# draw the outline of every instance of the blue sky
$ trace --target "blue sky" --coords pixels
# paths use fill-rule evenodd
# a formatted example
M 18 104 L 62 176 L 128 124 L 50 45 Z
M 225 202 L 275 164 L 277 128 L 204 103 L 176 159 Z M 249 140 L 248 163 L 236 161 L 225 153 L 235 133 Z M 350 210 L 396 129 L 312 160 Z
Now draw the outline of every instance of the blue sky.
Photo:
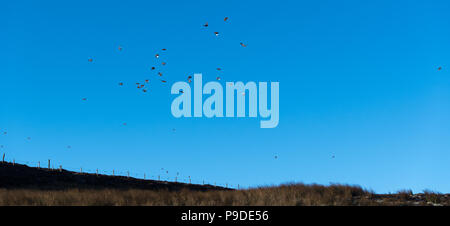
M 418 193 L 426 188 L 442 192 L 450 192 L 450 50 L 450 3 L 446 1 L 141 1 L 8 1 L 0 11 L 2 53 L 0 57 L 0 130 L 8 133 L 0 136 L 1 151 L 11 158 L 34 165 L 52 159 L 55 165 L 74 170 L 105 171 L 128 172 L 137 177 L 153 176 L 186 178 L 190 175 L 195 183 L 238 184 L 242 187 L 277 184 L 287 182 L 357 184 L 377 192 L 392 192 L 406 188 Z M 280 82 L 280 123 L 275 129 L 259 129 L 259 118 L 174 118 L 169 110 L 175 95 L 170 95 L 170 85 L 194 73 L 202 73 L 204 82 L 211 81 L 221 75 L 223 84 L 227 81 Z M 150 79 L 149 91 L 144 93 L 132 84 Z M 168 84 L 160 83 L 157 71 L 161 71 Z M 240 47 L 239 42 L 247 43 L 247 48 Z M 201 26 L 206 22 L 210 23 L 208 29 Z M 221 32 L 217 38 L 213 31 Z M 162 56 L 155 60 L 156 52 Z

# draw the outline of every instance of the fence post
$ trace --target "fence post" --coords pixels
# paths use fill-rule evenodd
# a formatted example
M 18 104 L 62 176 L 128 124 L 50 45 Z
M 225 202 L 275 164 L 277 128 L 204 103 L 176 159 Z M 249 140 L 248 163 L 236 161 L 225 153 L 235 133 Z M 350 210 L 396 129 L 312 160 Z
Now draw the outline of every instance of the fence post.
M 160 181 L 160 175 L 158 175 L 158 181 Z
M 62 165 L 60 165 L 59 170 L 61 173 L 62 171 Z
M 146 174 L 144 172 L 144 181 L 146 178 Z
M 115 175 L 114 170 L 114 168 L 112 172 L 113 176 Z
M 189 175 L 189 184 L 191 184 L 191 177 Z
M 38 161 L 38 167 L 40 170 L 40 161 Z
M 96 174 L 98 177 L 98 169 L 96 169 Z
M 2 163 L 6 162 L 5 161 L 5 153 L 3 153 Z
M 50 162 L 50 158 L 48 161 L 48 169 L 52 168 L 51 167 Z
M 82 173 L 82 167 L 80 167 L 80 173 Z
M 13 159 L 13 167 L 15 164 L 15 159 Z

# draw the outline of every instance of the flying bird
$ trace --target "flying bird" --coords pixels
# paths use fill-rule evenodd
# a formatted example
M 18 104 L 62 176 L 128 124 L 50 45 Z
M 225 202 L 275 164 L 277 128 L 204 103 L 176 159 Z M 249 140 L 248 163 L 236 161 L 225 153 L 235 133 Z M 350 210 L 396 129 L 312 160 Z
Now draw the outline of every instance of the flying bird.
M 222 78 L 218 77 L 217 76 L 216 80 L 220 80 Z
M 158 75 L 160 76 L 164 75 L 160 72 L 158 72 Z
M 442 67 L 438 67 L 438 71 L 442 70 Z
M 227 21 L 228 19 L 228 17 L 226 17 L 225 16 L 224 21 Z
M 215 32 L 213 33 L 217 36 L 219 36 L 219 32 Z
M 157 54 L 156 53 L 155 58 L 159 58 L 159 54 Z
M 82 98 L 83 101 L 86 101 L 88 99 L 86 98 Z
M 151 67 L 151 70 L 155 70 L 156 68 L 155 67 Z
M 166 81 L 165 80 L 161 80 L 161 82 L 166 83 Z
M 240 41 L 240 45 L 243 47 L 247 47 L 247 45 L 241 42 Z
M 209 26 L 207 21 L 203 26 L 206 27 L 208 27 Z
M 122 51 L 122 47 L 120 45 L 118 48 L 119 51 Z
M 119 86 L 123 86 L 123 82 L 121 82 L 120 81 Z
M 163 67 L 165 64 L 166 66 L 166 62 L 162 62 Z
M 218 71 L 221 71 L 221 68 L 217 68 Z
M 93 59 L 91 58 L 88 59 L 89 62 L 93 62 Z
M 162 51 L 166 51 L 168 49 L 163 48 Z

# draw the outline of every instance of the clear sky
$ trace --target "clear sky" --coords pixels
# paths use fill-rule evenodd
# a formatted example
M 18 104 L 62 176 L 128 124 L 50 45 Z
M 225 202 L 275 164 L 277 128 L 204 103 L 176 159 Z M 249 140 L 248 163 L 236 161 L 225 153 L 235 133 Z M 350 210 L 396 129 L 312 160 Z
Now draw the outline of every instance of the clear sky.
M 450 191 L 450 1 L 437 1 L 131 1 L 6 1 L 0 9 L 1 44 L 0 65 L 0 152 L 6 152 L 7 158 L 35 165 L 52 159 L 54 165 L 74 170 L 113 171 L 138 177 L 148 176 L 175 177 L 178 171 L 180 178 L 191 176 L 195 183 L 238 184 L 242 187 L 277 184 L 287 182 L 357 184 L 380 193 L 408 189 L 419 192 L 426 188 L 442 192 Z M 277 129 L 263 129 L 259 127 L 260 118 L 174 118 L 169 109 L 175 96 L 170 94 L 171 83 L 184 80 L 194 73 L 202 73 L 205 83 L 221 75 L 223 85 L 227 81 L 280 82 L 280 120 Z M 150 79 L 149 91 L 145 93 L 133 84 Z M 159 70 L 167 83 L 160 83 Z

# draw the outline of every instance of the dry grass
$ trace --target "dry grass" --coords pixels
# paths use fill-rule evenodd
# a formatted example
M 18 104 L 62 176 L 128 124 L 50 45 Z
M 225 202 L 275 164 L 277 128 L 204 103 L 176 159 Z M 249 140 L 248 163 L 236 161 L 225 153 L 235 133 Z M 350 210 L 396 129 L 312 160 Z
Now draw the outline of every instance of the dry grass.
M 89 205 L 100 206 L 138 206 L 142 205 L 159 206 L 288 206 L 302 205 L 311 206 L 325 205 L 329 206 L 366 205 L 450 205 L 450 195 L 427 191 L 421 194 L 415 194 L 410 190 L 402 190 L 395 194 L 380 195 L 363 189 L 361 187 L 335 184 L 330 186 L 297 184 L 286 184 L 279 186 L 263 187 L 241 190 L 231 190 L 209 185 L 198 185 L 147 180 L 117 176 L 82 174 L 65 170 L 58 171 L 32 167 L 24 165 L 0 162 L 0 206 L 9 205 L 66 206 L 70 205 L 83 206 Z
M 441 202 L 445 202 L 445 199 L 443 195 L 437 192 L 434 192 L 430 190 L 425 190 L 424 192 L 425 200 L 428 202 L 440 204 Z
M 413 194 L 412 190 L 401 190 L 397 192 L 398 197 L 403 200 L 409 199 Z
M 427 192 L 421 196 L 414 195 L 408 191 L 390 195 L 376 195 L 356 186 L 334 185 L 329 186 L 296 184 L 288 184 L 275 187 L 263 187 L 245 190 L 221 191 L 195 191 L 183 190 L 178 192 L 161 190 L 157 191 L 133 189 L 129 190 L 109 189 L 73 189 L 61 191 L 45 191 L 25 189 L 16 189 L 12 190 L 0 189 L 0 205 L 27 205 L 50 206 L 66 206 L 70 205 L 83 206 L 153 206 L 212 206 L 216 205 L 235 206 L 287 206 L 304 205 L 308 206 L 327 205 L 339 206 L 354 205 L 428 205 L 438 203 L 449 206 L 448 196 L 435 193 Z

